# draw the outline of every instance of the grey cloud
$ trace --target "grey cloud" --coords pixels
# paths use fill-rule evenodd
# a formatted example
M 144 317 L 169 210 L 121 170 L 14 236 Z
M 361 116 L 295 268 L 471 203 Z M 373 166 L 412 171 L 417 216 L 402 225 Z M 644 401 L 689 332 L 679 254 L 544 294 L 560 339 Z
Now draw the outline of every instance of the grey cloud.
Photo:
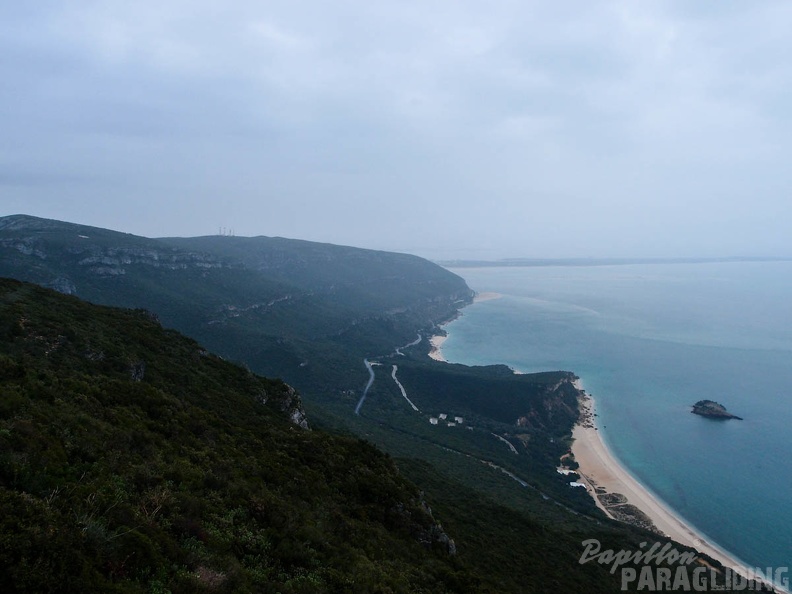
M 790 175 L 783 161 L 790 150 L 788 36 L 792 10 L 780 2 L 574 2 L 561 5 L 542 2 L 359 2 L 199 2 L 9 3 L 0 8 L 1 139 L 0 146 L 0 207 L 153 235 L 212 233 L 221 224 L 243 234 L 270 234 L 414 251 L 432 256 L 446 252 L 506 256 L 791 254 L 788 234 Z

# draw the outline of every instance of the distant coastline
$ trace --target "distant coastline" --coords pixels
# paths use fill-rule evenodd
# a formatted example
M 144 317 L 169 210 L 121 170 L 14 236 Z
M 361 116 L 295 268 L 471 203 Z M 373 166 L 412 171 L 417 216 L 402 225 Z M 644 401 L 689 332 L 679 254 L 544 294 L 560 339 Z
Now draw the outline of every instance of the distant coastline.
M 558 258 L 516 258 L 493 260 L 439 260 L 434 263 L 447 268 L 476 268 L 499 267 L 538 267 L 561 266 L 579 267 L 631 265 L 644 264 L 695 264 L 718 263 L 769 262 L 781 262 L 792 261 L 792 257 L 726 257 L 722 258 Z

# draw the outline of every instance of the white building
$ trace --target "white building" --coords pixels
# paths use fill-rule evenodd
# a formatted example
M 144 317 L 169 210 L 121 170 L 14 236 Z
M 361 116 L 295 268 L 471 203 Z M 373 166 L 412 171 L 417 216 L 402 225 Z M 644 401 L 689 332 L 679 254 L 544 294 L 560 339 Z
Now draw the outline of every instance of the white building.
M 429 422 L 433 425 L 437 425 L 438 423 L 438 418 L 434 417 L 430 417 Z
M 464 421 L 463 417 L 455 416 L 454 419 L 455 422 L 459 424 L 462 424 Z
M 438 415 L 440 420 L 444 420 L 447 419 L 447 415 L 446 413 L 442 413 Z

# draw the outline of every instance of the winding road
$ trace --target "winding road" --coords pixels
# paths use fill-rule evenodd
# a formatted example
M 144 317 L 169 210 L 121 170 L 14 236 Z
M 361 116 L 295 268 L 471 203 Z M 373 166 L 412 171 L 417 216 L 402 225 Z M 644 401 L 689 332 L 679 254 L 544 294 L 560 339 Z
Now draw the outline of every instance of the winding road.
M 518 451 L 517 450 L 512 443 L 507 440 L 501 436 L 494 433 L 491 433 L 494 437 L 505 443 L 511 450 L 514 454 L 518 455 Z
M 371 362 L 366 358 L 364 363 L 369 373 L 369 379 L 364 389 L 363 394 L 357 404 L 354 411 L 356 415 L 360 415 L 360 410 L 374 381 L 375 377 L 373 369 L 373 365 L 381 365 L 376 362 Z M 393 365 L 392 377 L 399 388 L 403 396 L 415 411 L 420 412 L 418 408 L 414 404 L 408 397 L 405 389 L 396 377 L 397 366 Z M 401 350 L 419 344 L 423 338 L 419 333 L 416 339 L 406 345 L 400 347 L 396 347 L 394 353 L 396 355 L 404 356 Z
M 577 516 L 585 518 L 599 525 L 599 520 L 570 508 L 559 501 L 547 495 L 538 488 L 511 472 L 491 461 L 482 459 L 467 453 L 434 443 L 438 447 L 468 457 L 488 466 L 493 469 L 501 472 L 524 488 L 534 490 L 546 501 L 564 509 L 568 512 Z M 382 364 L 377 362 L 370 362 L 366 357 L 363 362 L 369 373 L 369 378 L 362 395 L 354 411 L 357 416 L 375 379 L 373 366 Z M 392 377 L 399 388 L 403 396 L 415 411 L 421 412 L 408 397 L 406 391 L 396 376 L 398 365 L 392 364 Z M 513 444 L 501 436 L 492 432 L 492 435 L 507 444 L 514 454 L 519 454 Z M 409 344 L 395 349 L 395 354 L 403 355 L 400 350 L 418 344 L 421 340 L 420 334 L 417 339 Z
M 422 337 L 419 333 L 415 341 L 401 347 L 397 347 L 395 350 L 395 354 L 400 356 L 404 356 L 404 354 L 400 351 L 403 349 L 410 348 L 408 347 L 414 346 L 420 343 L 422 339 Z
M 402 394 L 405 399 L 416 412 L 421 412 L 409 398 L 404 387 L 399 381 L 396 376 L 397 371 L 398 369 L 397 365 L 393 364 L 392 367 L 392 377 L 395 382 L 399 388 Z
M 368 359 L 364 359 L 364 363 L 370 375 L 368 382 L 365 387 L 363 394 L 358 403 L 355 409 L 354 414 L 359 415 L 360 408 L 361 408 L 366 398 L 368 392 L 375 379 L 375 375 L 373 369 L 373 365 L 378 365 L 378 363 L 371 363 Z

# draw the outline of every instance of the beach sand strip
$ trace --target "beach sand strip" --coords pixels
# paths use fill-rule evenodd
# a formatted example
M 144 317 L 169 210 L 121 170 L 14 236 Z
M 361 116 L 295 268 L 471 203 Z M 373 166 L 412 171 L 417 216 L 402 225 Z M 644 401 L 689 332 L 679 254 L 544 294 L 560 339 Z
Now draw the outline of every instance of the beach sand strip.
M 574 427 L 572 453 L 579 466 L 578 473 L 600 509 L 612 518 L 639 525 L 664 535 L 682 544 L 693 548 L 744 575 L 750 572 L 744 563 L 708 539 L 679 516 L 628 472 L 609 450 L 596 426 L 594 414 L 595 401 L 592 397 L 581 390 L 579 401 L 581 414 L 579 423 Z M 620 509 L 626 506 L 626 514 L 622 514 Z M 636 516 L 633 507 L 642 513 Z M 652 525 L 644 525 L 648 519 Z

